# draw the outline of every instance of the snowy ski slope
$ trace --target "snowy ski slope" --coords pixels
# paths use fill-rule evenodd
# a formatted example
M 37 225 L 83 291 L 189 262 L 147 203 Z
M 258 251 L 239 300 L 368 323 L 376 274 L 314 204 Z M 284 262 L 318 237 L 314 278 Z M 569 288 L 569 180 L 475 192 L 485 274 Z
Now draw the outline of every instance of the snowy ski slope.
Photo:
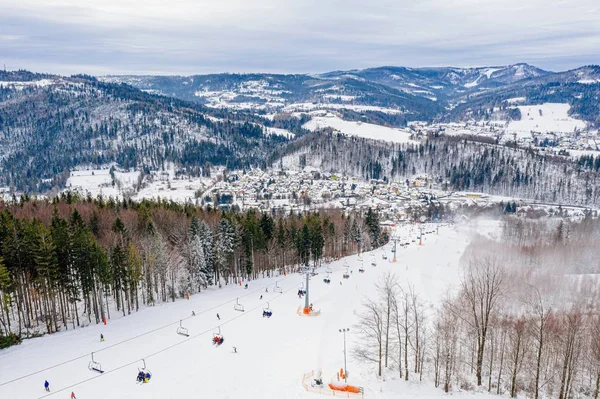
M 323 313 L 318 317 L 299 317 L 295 311 L 304 302 L 296 294 L 304 278 L 298 274 L 251 281 L 247 290 L 239 286 L 210 289 L 187 300 L 146 309 L 103 325 L 94 326 L 27 341 L 20 345 L 0 352 L 0 399 L 67 398 L 73 390 L 79 399 L 192 398 L 312 398 L 320 396 L 304 390 L 301 383 L 303 374 L 321 368 L 325 383 L 343 366 L 343 340 L 339 328 L 348 328 L 348 359 L 349 383 L 364 387 L 365 398 L 441 397 L 446 395 L 427 381 L 421 384 L 377 380 L 373 366 L 357 362 L 350 353 L 354 345 L 353 326 L 365 295 L 375 297 L 374 283 L 387 271 L 394 271 L 402 283 L 411 282 L 419 294 L 434 307 L 446 290 L 457 285 L 459 260 L 475 228 L 457 230 L 453 227 L 442 225 L 438 234 L 425 235 L 424 246 L 418 246 L 418 241 L 403 249 L 399 247 L 397 263 L 392 263 L 391 244 L 360 257 L 352 256 L 332 263 L 331 285 L 324 284 L 325 266 L 310 280 L 311 303 Z M 153 375 L 149 384 L 137 384 L 135 380 L 143 358 Z M 100 374 L 87 370 L 91 351 L 106 373 Z M 221 347 L 214 347 L 210 340 L 219 325 L 225 340 Z M 396 233 L 411 240 L 416 236 L 416 229 L 403 225 Z M 189 331 L 189 338 L 175 334 L 181 318 Z M 274 314 L 270 319 L 261 317 L 267 301 Z M 341 279 L 346 263 L 352 272 L 350 280 Z M 45 378 L 50 382 L 52 391 L 48 394 L 42 389 Z M 237 296 L 245 311 L 239 312 L 233 309 Z M 276 280 L 283 290 L 282 294 L 272 292 Z M 101 332 L 106 337 L 106 342 L 98 342 Z M 61 365 L 42 372 L 38 371 L 60 363 Z M 361 264 L 366 269 L 366 273 L 358 274 Z M 378 266 L 370 266 L 374 258 Z M 238 353 L 233 353 L 232 346 L 237 347 Z M 385 251 L 388 260 L 381 259 Z

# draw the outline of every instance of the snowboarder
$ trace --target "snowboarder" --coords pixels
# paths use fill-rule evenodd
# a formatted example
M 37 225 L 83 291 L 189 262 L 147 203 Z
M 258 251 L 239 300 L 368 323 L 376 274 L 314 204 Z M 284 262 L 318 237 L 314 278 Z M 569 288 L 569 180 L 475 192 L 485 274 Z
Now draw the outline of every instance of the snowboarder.
M 193 312 L 192 310 L 192 316 L 195 316 L 196 315 L 194 310 Z
M 104 342 L 105 340 L 103 334 L 100 334 L 100 342 Z
M 72 392 L 70 398 L 72 399 L 76 399 L 76 397 L 74 393 L 75 392 Z
M 261 294 L 259 300 L 262 300 L 263 296 Z
M 220 315 L 217 313 L 216 315 L 219 321 L 220 321 Z
M 237 349 L 234 345 L 233 350 L 234 351 L 232 352 L 237 353 Z
M 50 392 L 49 386 L 49 382 L 46 380 L 45 379 L 44 387 L 47 392 Z

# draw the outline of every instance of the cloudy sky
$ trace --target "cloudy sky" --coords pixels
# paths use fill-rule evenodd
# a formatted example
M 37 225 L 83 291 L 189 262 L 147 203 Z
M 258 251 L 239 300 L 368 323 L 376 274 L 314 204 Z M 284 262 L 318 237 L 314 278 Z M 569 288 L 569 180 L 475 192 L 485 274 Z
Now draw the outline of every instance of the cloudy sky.
M 600 64 L 600 0 L 237 0 L 0 0 L 0 63 L 11 69 L 24 68 L 41 72 L 107 74 L 187 74 L 217 72 L 318 72 L 386 65 L 417 66 L 478 66 L 528 62 L 549 70 L 563 70 L 587 64 Z

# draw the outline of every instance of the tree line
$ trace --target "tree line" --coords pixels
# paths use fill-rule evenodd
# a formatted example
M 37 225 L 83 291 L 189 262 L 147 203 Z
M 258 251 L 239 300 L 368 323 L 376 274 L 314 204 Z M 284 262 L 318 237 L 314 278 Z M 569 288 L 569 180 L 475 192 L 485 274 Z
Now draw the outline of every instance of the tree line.
M 374 211 L 367 212 L 366 218 L 359 214 L 346 215 L 337 209 L 281 217 L 255 211 L 241 212 L 220 212 L 213 209 L 204 210 L 189 204 L 145 200 L 139 203 L 128 200 L 82 197 L 68 192 L 50 201 L 34 200 L 24 195 L 19 201 L 8 203 L 0 202 L 0 341 L 7 345 L 25 337 L 101 322 L 116 315 L 127 315 L 143 306 L 151 306 L 159 302 L 172 301 L 204 290 L 211 286 L 221 286 L 255 278 L 293 272 L 301 266 L 314 267 L 330 259 L 348 255 L 383 243 L 388 238 L 380 231 L 378 216 Z

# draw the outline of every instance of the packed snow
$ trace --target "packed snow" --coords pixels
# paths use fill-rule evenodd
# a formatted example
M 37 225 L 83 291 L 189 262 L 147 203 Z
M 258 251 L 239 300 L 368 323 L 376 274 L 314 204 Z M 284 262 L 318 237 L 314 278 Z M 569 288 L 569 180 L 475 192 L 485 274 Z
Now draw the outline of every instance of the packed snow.
M 342 133 L 350 135 L 376 140 L 380 140 L 401 143 L 406 143 L 411 141 L 410 137 L 411 133 L 406 130 L 367 123 L 352 121 L 346 121 L 335 115 L 328 113 L 322 116 L 314 116 L 310 121 L 303 125 L 304 128 L 313 131 L 325 128 L 330 127 Z
M 428 382 L 419 383 L 399 381 L 390 374 L 383 380 L 377 379 L 373 366 L 358 362 L 351 354 L 354 344 L 353 326 L 365 296 L 376 297 L 375 284 L 386 271 L 394 272 L 403 283 L 412 283 L 419 294 L 435 309 L 447 289 L 458 286 L 458 263 L 474 231 L 494 231 L 497 224 L 479 224 L 460 230 L 448 225 L 429 225 L 434 233 L 424 236 L 423 246 L 414 241 L 406 248 L 398 248 L 398 263 L 392 263 L 391 243 L 372 252 L 331 262 L 331 284 L 324 284 L 325 266 L 310 281 L 310 300 L 321 313 L 319 317 L 301 317 L 295 312 L 303 302 L 296 294 L 304 278 L 297 274 L 250 281 L 248 290 L 239 285 L 228 285 L 221 289 L 213 287 L 186 300 L 143 309 L 128 316 L 110 320 L 107 325 L 95 325 L 26 341 L 19 345 L 0 352 L 0 398 L 25 399 L 49 397 L 66 398 L 73 391 L 78 398 L 92 399 L 181 398 L 200 396 L 207 398 L 311 398 L 319 396 L 302 386 L 303 375 L 322 369 L 324 383 L 335 379 L 336 371 L 343 367 L 343 342 L 339 328 L 350 328 L 347 338 L 349 383 L 363 387 L 366 398 L 400 398 L 420 396 L 439 398 L 448 396 Z M 408 240 L 415 238 L 417 227 L 402 224 L 395 234 Z M 145 365 L 153 376 L 148 384 L 136 384 L 137 370 Z M 100 374 L 88 369 L 92 353 L 104 372 Z M 210 342 L 219 328 L 225 341 L 217 348 Z M 176 333 L 180 320 L 189 333 L 189 338 Z M 243 312 L 234 311 L 236 297 L 245 308 Z M 272 309 L 273 316 L 265 319 L 261 312 L 266 308 Z M 351 272 L 350 279 L 341 279 L 346 265 Z M 50 393 L 43 391 L 44 379 L 50 382 Z M 469 398 L 489 396 L 485 394 L 467 393 Z M 282 293 L 273 292 L 275 281 L 282 289 Z M 367 272 L 358 274 L 358 268 L 363 264 Z M 105 342 L 100 342 L 99 335 L 104 334 Z

